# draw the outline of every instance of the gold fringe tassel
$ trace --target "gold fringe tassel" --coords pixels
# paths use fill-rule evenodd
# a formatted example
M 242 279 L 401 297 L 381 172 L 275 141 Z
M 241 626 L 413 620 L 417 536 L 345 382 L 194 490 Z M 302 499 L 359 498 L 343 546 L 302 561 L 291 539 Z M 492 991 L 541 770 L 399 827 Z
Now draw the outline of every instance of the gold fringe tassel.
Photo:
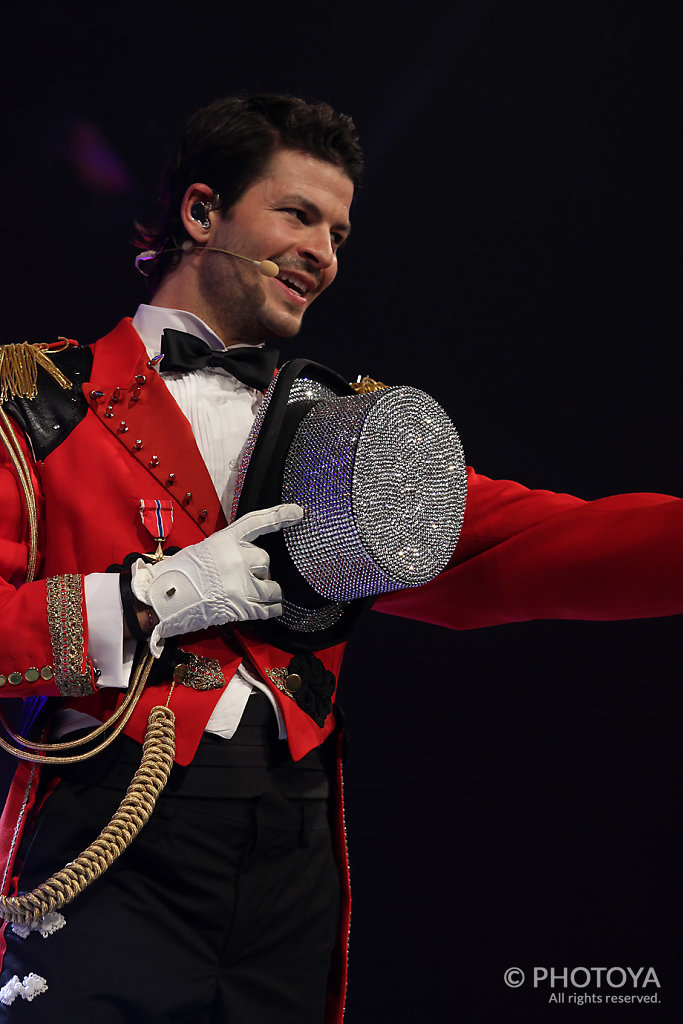
M 26 342 L 18 344 L 9 344 L 0 346 L 0 405 L 10 398 L 35 398 L 37 394 L 37 367 L 41 367 L 65 390 L 69 390 L 72 384 L 53 362 L 47 352 L 48 346 L 43 344 L 31 344 Z M 64 343 L 64 348 L 52 351 L 60 352 L 68 348 L 68 340 L 60 338 Z

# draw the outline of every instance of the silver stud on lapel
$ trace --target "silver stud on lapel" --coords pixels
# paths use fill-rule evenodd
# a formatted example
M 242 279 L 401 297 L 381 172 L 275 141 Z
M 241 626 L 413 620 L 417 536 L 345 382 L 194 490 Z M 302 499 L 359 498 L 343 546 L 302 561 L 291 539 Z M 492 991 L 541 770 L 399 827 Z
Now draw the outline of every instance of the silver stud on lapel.
M 199 518 L 202 520 L 206 519 L 206 518 L 208 514 L 208 510 L 207 509 L 203 509 L 199 514 Z
M 105 396 L 105 391 L 98 390 L 90 390 L 89 396 L 92 401 L 96 401 Z
M 121 389 L 117 386 L 113 391 L 111 399 L 111 403 L 116 403 L 120 400 L 121 394 Z
M 134 450 L 138 451 L 143 448 L 143 443 L 141 439 L 137 439 L 135 442 L 134 446 Z
M 169 474 L 166 482 L 168 486 L 170 486 L 174 484 L 175 480 L 175 473 L 171 472 Z
M 158 456 L 154 455 L 153 455 L 150 460 L 149 466 L 154 467 L 158 466 L 159 462 Z
M 136 374 L 134 380 L 139 386 L 143 386 L 146 382 L 146 376 L 143 374 Z
M 127 432 L 129 428 L 128 427 L 125 420 L 121 420 L 118 430 L 119 433 L 123 433 Z
M 148 369 L 153 369 L 157 368 L 159 362 L 163 359 L 164 355 L 161 353 L 149 360 L 146 365 Z
M 182 500 L 184 505 L 185 504 L 189 504 L 191 502 L 193 495 L 192 497 L 192 492 L 187 491 L 189 492 L 186 492 Z
M 104 414 L 105 419 L 106 418 L 112 418 L 113 416 L 113 407 L 110 405 L 108 405 Z

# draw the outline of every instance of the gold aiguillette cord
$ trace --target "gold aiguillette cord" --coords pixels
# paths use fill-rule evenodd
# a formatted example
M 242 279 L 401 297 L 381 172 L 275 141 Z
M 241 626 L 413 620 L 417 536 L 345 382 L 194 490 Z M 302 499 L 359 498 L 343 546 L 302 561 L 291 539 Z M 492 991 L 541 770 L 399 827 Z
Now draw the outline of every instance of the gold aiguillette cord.
M 76 859 L 32 891 L 16 896 L 0 895 L 0 918 L 12 923 L 30 924 L 70 902 L 109 867 L 131 843 L 148 820 L 169 777 L 175 756 L 175 716 L 168 706 L 174 687 L 172 683 L 166 704 L 153 707 L 148 717 L 141 762 L 119 807 L 98 837 Z M 36 362 L 45 367 L 63 388 L 70 388 L 70 383 L 42 352 L 31 346 L 12 346 L 12 353 L 6 345 L 0 353 L 0 440 L 4 445 L 16 471 L 26 507 L 29 529 L 29 549 L 25 582 L 34 581 L 37 563 L 38 533 L 36 500 L 28 464 L 1 403 L 10 394 L 31 397 L 34 392 Z M 35 743 L 13 732 L 0 711 L 0 721 L 18 747 L 0 737 L 0 747 L 20 759 L 42 764 L 62 765 L 82 762 L 104 750 L 121 733 L 131 716 L 147 681 L 154 660 L 150 652 L 146 651 L 135 673 L 125 698 L 108 721 L 80 739 L 55 743 Z M 118 726 L 96 747 L 79 754 L 56 753 L 90 743 L 111 727 L 116 720 Z M 159 542 L 155 560 L 163 556 Z
M 73 861 L 30 892 L 15 896 L 0 895 L 0 917 L 12 923 L 30 924 L 70 902 L 109 867 L 131 843 L 148 820 L 169 777 L 175 756 L 175 716 L 168 706 L 173 690 L 172 685 L 166 704 L 153 707 L 148 718 L 141 762 L 118 809 L 95 841 L 91 844 Z M 148 651 L 139 666 L 131 687 L 136 696 L 128 712 L 115 731 L 116 736 L 125 724 L 146 682 L 153 659 Z M 80 756 L 65 758 L 40 758 L 42 763 L 70 763 L 83 760 L 108 744 L 102 744 L 95 750 Z M 29 760 L 39 759 L 35 754 Z

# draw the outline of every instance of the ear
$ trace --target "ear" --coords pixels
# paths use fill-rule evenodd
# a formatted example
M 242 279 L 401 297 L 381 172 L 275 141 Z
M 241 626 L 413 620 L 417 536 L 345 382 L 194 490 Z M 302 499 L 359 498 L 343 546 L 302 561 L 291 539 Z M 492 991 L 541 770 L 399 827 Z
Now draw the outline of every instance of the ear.
M 211 209 L 216 197 L 213 189 L 208 185 L 201 183 L 195 183 L 188 188 L 181 203 L 180 212 L 183 225 L 190 238 L 199 245 L 206 244 L 210 238 L 212 222 L 219 215 L 216 211 Z M 195 204 L 202 204 L 204 208 L 204 217 L 196 216 L 199 212 Z M 203 220 L 208 220 L 210 227 L 204 227 Z

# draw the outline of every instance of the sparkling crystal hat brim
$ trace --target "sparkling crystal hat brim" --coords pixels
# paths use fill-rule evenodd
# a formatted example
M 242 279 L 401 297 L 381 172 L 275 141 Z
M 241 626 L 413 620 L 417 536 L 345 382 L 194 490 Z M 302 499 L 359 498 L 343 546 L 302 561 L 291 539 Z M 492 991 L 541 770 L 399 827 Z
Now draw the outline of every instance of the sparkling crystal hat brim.
M 464 455 L 453 424 L 435 400 L 415 388 L 397 387 L 359 396 L 333 371 L 304 359 L 285 364 L 269 389 L 243 453 L 233 514 L 237 515 L 284 501 L 295 501 L 305 509 L 304 521 L 287 531 L 262 538 L 271 555 L 271 574 L 283 588 L 283 616 L 263 624 L 271 641 L 288 650 L 316 650 L 343 640 L 365 600 L 377 594 L 424 584 L 445 567 L 455 549 L 464 514 L 466 486 Z

